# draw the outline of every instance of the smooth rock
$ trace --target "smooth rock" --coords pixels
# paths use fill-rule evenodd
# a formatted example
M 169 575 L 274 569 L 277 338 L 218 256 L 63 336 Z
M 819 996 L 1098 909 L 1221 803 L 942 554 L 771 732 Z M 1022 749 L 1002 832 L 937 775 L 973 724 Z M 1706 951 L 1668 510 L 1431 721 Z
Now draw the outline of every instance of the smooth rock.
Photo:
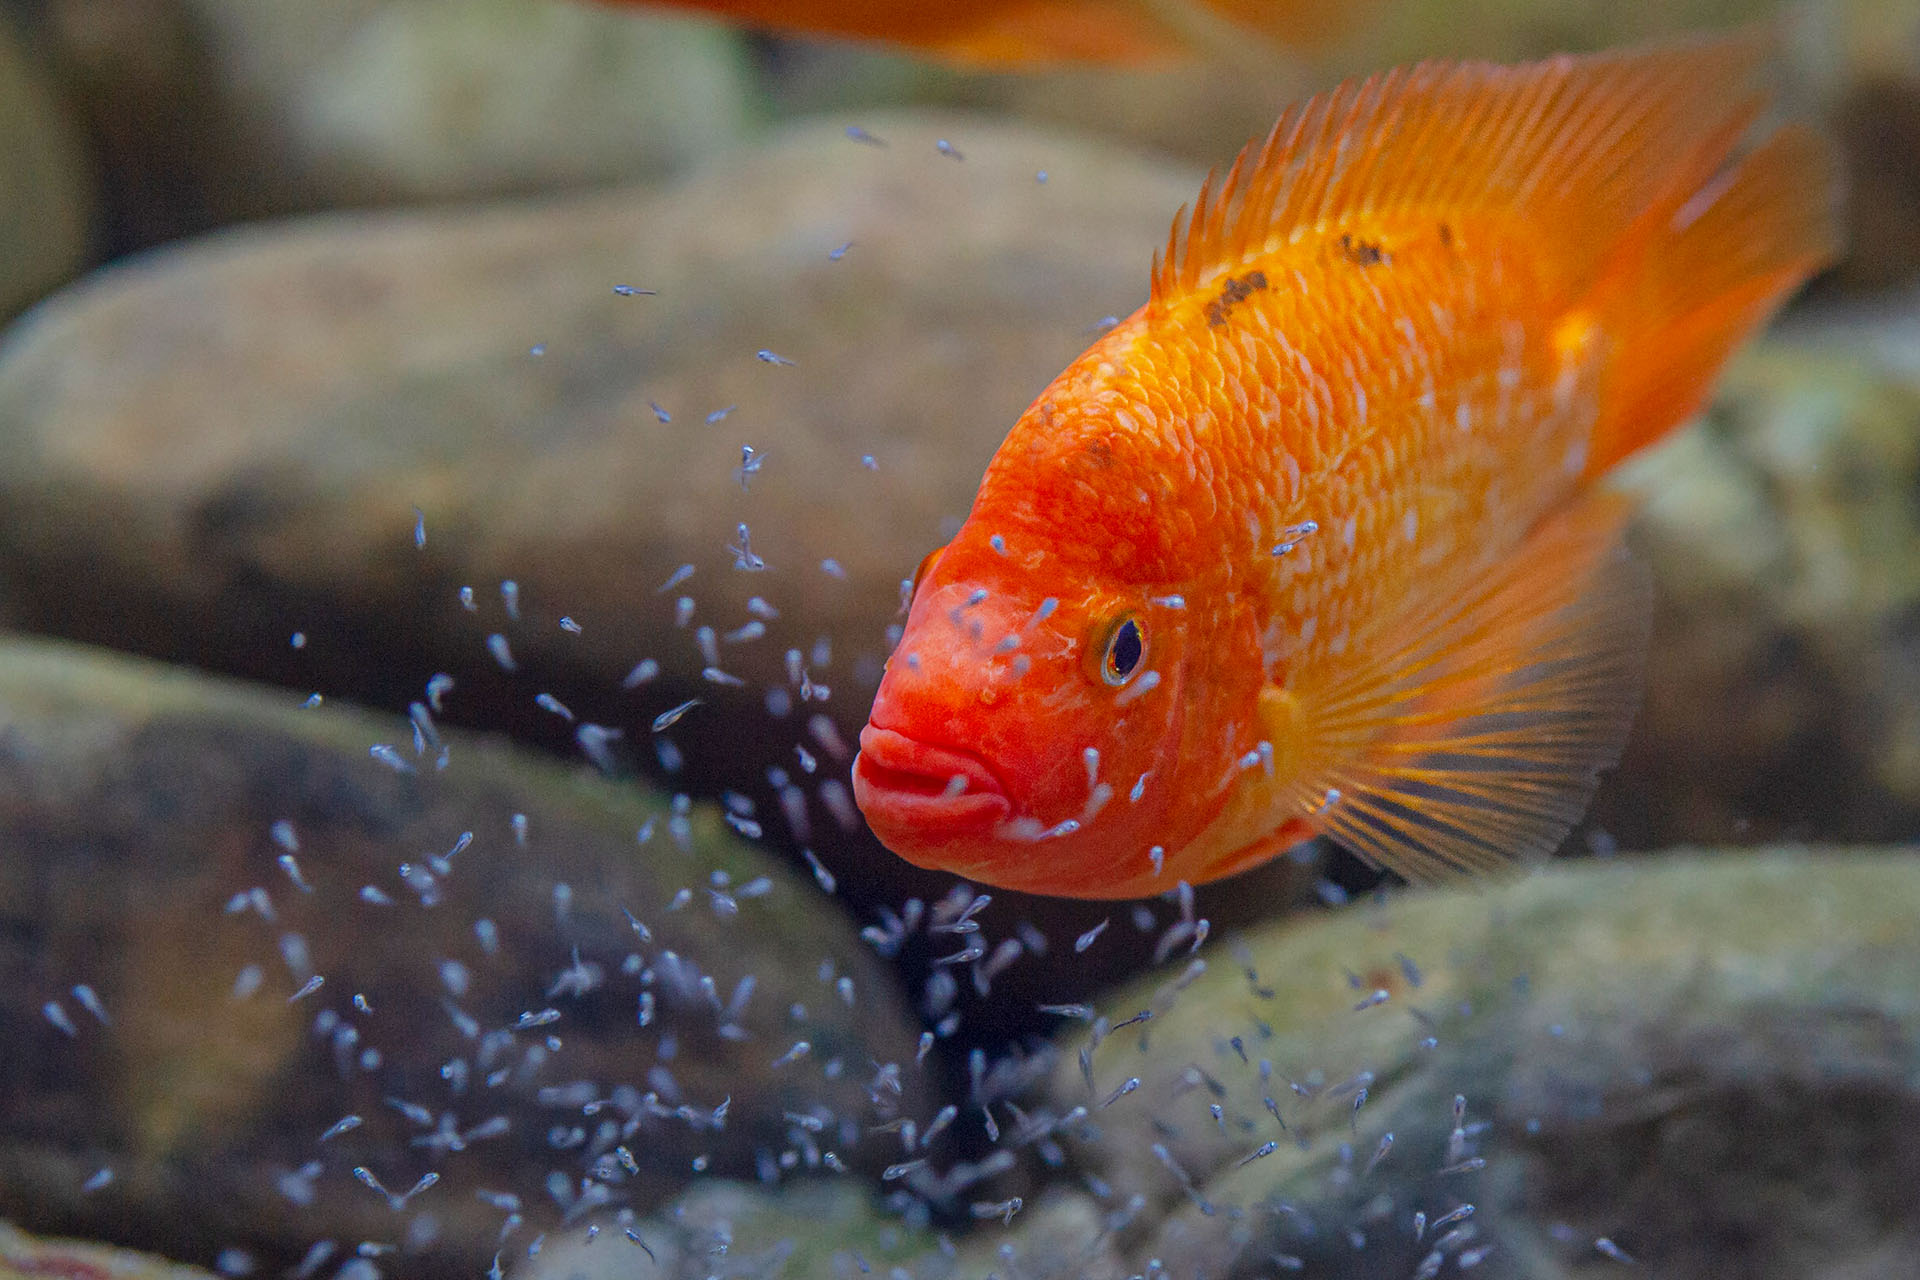
M 742 47 L 734 34 L 711 24 L 566 0 L 46 0 L 41 26 L 63 62 L 66 80 L 103 147 L 119 249 L 136 248 L 231 221 L 309 209 L 553 190 L 665 174 L 737 142 L 756 127 L 756 89 Z
M 0 654 L 0 1038 L 0 1211 L 30 1229 L 98 1237 L 208 1264 L 233 1247 L 275 1275 L 330 1239 L 341 1265 L 359 1240 L 397 1248 L 404 1274 L 473 1276 L 486 1268 L 511 1212 L 524 1216 L 516 1246 L 597 1204 L 644 1212 L 683 1188 L 697 1165 L 717 1176 L 752 1178 L 820 1167 L 822 1149 L 871 1179 L 894 1155 L 866 1132 L 899 1114 L 930 1112 L 912 1025 L 889 979 L 822 893 L 732 837 L 718 816 L 457 733 L 417 754 L 404 723 L 360 713 L 299 709 L 299 699 L 43 641 L 5 639 Z M 887 1086 L 874 1073 L 887 1062 L 904 1064 Z
M 873 124 L 892 147 L 864 146 L 819 126 L 660 195 L 630 193 L 500 211 L 336 218 L 230 234 L 102 273 L 11 333 L 0 352 L 0 480 L 8 496 L 8 610 L 21 625 L 362 696 L 413 687 L 412 665 L 474 664 L 488 629 L 508 628 L 522 667 L 616 683 L 643 656 L 659 658 L 663 684 L 640 692 L 649 718 L 691 687 L 742 704 L 748 696 L 702 682 L 693 625 L 740 628 L 756 595 L 780 609 L 765 638 L 725 645 L 725 668 L 787 685 L 783 648 L 830 637 L 836 652 L 815 672 L 822 683 L 876 667 L 901 580 L 968 504 L 987 456 L 1035 391 L 1085 345 L 1100 318 L 1138 302 L 1149 256 L 1190 182 L 1180 172 L 1059 137 L 948 120 Z M 523 625 L 512 629 L 497 584 L 510 575 L 523 587 Z M 739 522 L 768 572 L 736 571 Z M 827 701 L 846 727 L 860 722 L 852 697 Z M 286 630 L 306 623 L 313 644 L 287 654 Z M 674 626 L 679 595 L 698 601 L 684 634 Z M 741 475 L 743 442 L 766 457 L 756 474 Z M 949 134 L 966 146 L 964 162 L 933 150 Z M 479 613 L 462 610 L 459 586 L 476 588 Z M 414 549 L 416 505 L 425 514 L 426 545 Z M 696 576 L 660 589 L 687 562 Z
M 1909 55 L 1911 62 L 1901 73 L 1868 78 L 1847 86 L 1833 114 L 1833 127 L 1847 159 L 1846 254 L 1837 269 L 1840 281 L 1859 290 L 1886 289 L 1920 278 L 1920 164 L 1913 158 L 1920 155 L 1920 58 Z M 1920 47 L 1919 16 L 1906 44 Z
M 1111 1036 L 1094 1052 L 1091 1090 L 1074 1061 L 1084 1032 L 1064 1038 L 1052 1109 L 1092 1108 L 1072 1150 L 1111 1190 L 1110 1206 L 1139 1193 L 1145 1205 L 1119 1233 L 1134 1273 L 1156 1256 L 1173 1275 L 1413 1276 L 1437 1248 L 1449 1273 L 1479 1253 L 1479 1274 L 1536 1280 L 1617 1275 L 1626 1256 L 1650 1274 L 1679 1278 L 1903 1275 L 1920 1271 L 1920 1203 L 1909 1193 L 1920 1166 L 1905 1139 L 1920 1117 L 1920 848 L 1847 851 L 1795 850 L 1558 868 L 1500 886 L 1393 896 L 1328 919 L 1277 926 L 1220 949 L 1182 991 L 1161 977 L 1102 1004 L 1113 1020 L 1151 1008 L 1151 1022 Z M 1104 1105 L 1127 1076 L 1140 1086 Z
M 85 263 L 94 198 L 88 182 L 89 159 L 77 130 L 48 75 L 18 39 L 12 14 L 0 16 L 0 321 L 7 318 L 73 276 Z

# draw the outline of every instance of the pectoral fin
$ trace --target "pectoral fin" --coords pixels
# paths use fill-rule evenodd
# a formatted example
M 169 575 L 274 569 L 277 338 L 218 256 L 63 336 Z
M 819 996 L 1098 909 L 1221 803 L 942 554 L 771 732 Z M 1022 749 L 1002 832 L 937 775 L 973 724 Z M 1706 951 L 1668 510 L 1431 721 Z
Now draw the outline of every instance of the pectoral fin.
M 1629 508 L 1623 499 L 1596 494 L 1538 528 L 1510 559 L 1476 581 L 1448 583 L 1366 642 L 1362 650 L 1317 687 L 1296 690 L 1300 787 L 1293 806 L 1308 825 L 1371 861 L 1413 880 L 1429 880 L 1550 853 L 1583 814 L 1603 770 L 1616 762 L 1640 698 L 1649 614 L 1648 576 L 1620 543 Z

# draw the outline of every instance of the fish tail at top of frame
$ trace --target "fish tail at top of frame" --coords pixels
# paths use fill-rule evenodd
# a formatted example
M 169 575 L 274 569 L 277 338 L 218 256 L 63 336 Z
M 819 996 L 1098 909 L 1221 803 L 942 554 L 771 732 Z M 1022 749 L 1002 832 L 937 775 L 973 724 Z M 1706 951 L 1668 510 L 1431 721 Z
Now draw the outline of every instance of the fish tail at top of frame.
M 865 40 L 890 45 L 962 67 L 982 69 L 1027 69 L 1051 64 L 1142 65 L 1162 64 L 1197 55 L 1258 66 L 1278 58 L 1279 50 L 1322 47 L 1371 16 L 1382 0 L 605 0 L 609 3 L 645 3 L 700 12 L 750 27 L 807 36 Z

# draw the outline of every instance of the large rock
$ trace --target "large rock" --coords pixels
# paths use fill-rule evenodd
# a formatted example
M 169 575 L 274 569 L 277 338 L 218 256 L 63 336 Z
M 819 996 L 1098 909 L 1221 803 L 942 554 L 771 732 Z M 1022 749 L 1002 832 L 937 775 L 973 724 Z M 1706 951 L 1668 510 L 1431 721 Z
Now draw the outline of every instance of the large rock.
M 786 1276 L 827 1279 L 860 1274 L 900 1275 L 894 1268 L 923 1268 L 936 1247 L 928 1232 L 905 1227 L 877 1206 L 869 1188 L 839 1182 L 798 1183 L 775 1192 L 716 1180 L 692 1185 L 666 1216 L 639 1228 L 651 1256 L 643 1262 L 617 1233 L 586 1238 L 578 1231 L 557 1239 L 534 1258 L 519 1258 L 509 1273 L 515 1280 L 626 1280 L 638 1276 L 668 1280 L 707 1280 L 719 1260 L 728 1276 Z
M 0 641 L 0 1042 L 0 1213 L 31 1229 L 105 1238 L 208 1264 L 228 1250 L 275 1275 L 324 1240 L 347 1252 L 363 1239 L 401 1248 L 404 1275 L 476 1275 L 488 1265 L 510 1211 L 525 1215 L 514 1248 L 595 1201 L 642 1212 L 683 1187 L 696 1168 L 749 1180 L 822 1169 L 826 1151 L 871 1178 L 894 1157 L 868 1127 L 931 1111 L 912 1024 L 885 973 L 823 894 L 732 838 L 718 816 L 455 734 L 419 755 L 402 725 L 57 644 Z
M 1122 1236 L 1131 1272 L 1155 1256 L 1175 1275 L 1413 1276 L 1437 1248 L 1449 1273 L 1481 1254 L 1480 1275 L 1546 1280 L 1620 1274 L 1623 1254 L 1653 1274 L 1675 1278 L 1903 1275 L 1920 1271 L 1920 1202 L 1908 1192 L 1920 1167 L 1902 1138 L 1920 1119 L 1920 850 L 1697 858 L 1551 871 L 1497 888 L 1402 896 L 1330 920 L 1263 931 L 1212 962 L 1183 992 L 1147 983 L 1103 1006 L 1113 1020 L 1152 1008 L 1152 1021 L 1109 1037 L 1094 1053 L 1091 1091 L 1065 1042 L 1054 1107 L 1089 1105 L 1094 1119 L 1072 1147 L 1106 1183 L 1108 1209 L 1145 1197 Z M 1139 1087 L 1103 1105 L 1132 1076 Z
M 732 34 L 711 24 L 562 0 L 46 0 L 42 23 L 73 92 L 103 146 L 120 247 L 138 247 L 233 220 L 315 208 L 549 190 L 663 174 L 732 144 L 755 126 L 754 87 L 743 48 Z
M 0 321 L 71 277 L 83 264 L 87 251 L 93 196 L 88 183 L 89 161 L 76 128 L 47 75 L 18 40 L 11 15 L 0 16 Z

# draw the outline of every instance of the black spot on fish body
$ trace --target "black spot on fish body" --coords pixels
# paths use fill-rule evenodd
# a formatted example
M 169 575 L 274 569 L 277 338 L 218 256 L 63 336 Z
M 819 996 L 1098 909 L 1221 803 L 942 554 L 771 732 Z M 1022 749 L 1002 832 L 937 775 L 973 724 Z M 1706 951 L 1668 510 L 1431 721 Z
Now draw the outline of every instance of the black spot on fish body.
M 1438 225 L 1438 236 L 1442 246 L 1451 248 L 1453 244 L 1453 231 L 1448 223 L 1443 222 Z
M 1088 440 L 1082 447 L 1081 453 L 1090 465 L 1100 469 L 1111 468 L 1115 462 L 1112 444 L 1105 437 L 1095 437 Z
M 1349 233 L 1342 233 L 1338 240 L 1340 251 L 1347 260 L 1363 268 L 1384 264 L 1390 264 L 1390 257 L 1377 242 L 1356 239 Z
M 1222 286 L 1219 296 L 1207 305 L 1206 314 L 1210 327 L 1219 327 L 1227 321 L 1234 307 L 1255 292 L 1268 288 L 1268 280 L 1262 271 L 1255 270 L 1240 277 L 1229 277 Z

